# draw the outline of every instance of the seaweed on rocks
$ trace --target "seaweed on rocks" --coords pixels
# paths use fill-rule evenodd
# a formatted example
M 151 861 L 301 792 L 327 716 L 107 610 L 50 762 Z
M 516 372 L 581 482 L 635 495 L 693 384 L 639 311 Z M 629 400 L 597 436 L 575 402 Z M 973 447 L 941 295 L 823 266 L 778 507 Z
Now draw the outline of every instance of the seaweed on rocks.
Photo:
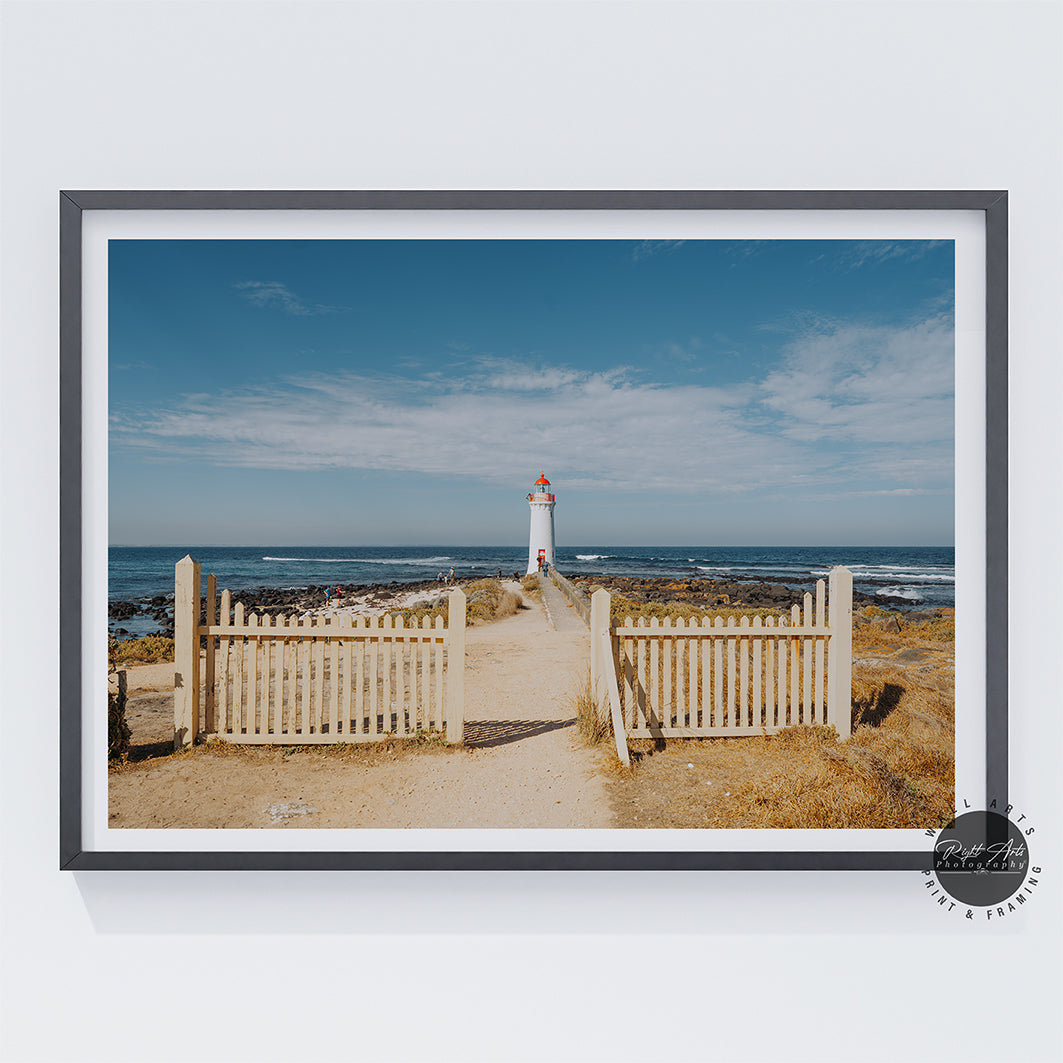
M 717 607 L 784 608 L 802 604 L 804 595 L 811 587 L 792 587 L 781 584 L 755 581 L 684 578 L 581 574 L 568 577 L 584 589 L 599 586 L 633 600 L 645 602 L 682 602 L 697 608 L 709 609 Z M 872 604 L 901 608 L 911 607 L 909 599 L 883 595 L 871 595 L 853 590 L 854 605 Z

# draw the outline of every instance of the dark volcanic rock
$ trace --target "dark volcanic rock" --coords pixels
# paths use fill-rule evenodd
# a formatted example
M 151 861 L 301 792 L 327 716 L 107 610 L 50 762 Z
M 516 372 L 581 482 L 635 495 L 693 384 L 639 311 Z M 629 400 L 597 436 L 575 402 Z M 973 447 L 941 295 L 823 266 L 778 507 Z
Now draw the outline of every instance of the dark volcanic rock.
M 299 613 L 324 607 L 327 602 L 341 605 L 352 604 L 362 599 L 382 600 L 404 591 L 435 589 L 439 586 L 435 579 L 405 584 L 394 582 L 389 584 L 343 585 L 338 600 L 335 594 L 335 585 L 329 586 L 330 594 L 326 599 L 326 586 L 309 586 L 301 588 L 255 588 L 232 592 L 231 601 L 234 607 L 238 602 L 244 604 L 245 612 L 272 615 Z
M 755 581 L 633 576 L 576 575 L 569 578 L 584 589 L 596 585 L 635 601 L 652 602 L 683 602 L 698 608 L 737 607 L 783 609 L 802 604 L 806 590 L 814 593 L 814 587 L 792 587 Z M 854 604 L 906 608 L 912 604 L 909 600 L 891 596 L 871 595 L 854 590 Z

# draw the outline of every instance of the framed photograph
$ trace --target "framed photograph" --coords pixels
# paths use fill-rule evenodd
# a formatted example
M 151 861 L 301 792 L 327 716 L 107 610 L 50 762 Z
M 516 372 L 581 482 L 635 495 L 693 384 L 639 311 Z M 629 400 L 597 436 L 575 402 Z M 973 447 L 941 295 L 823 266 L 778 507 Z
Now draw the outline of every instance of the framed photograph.
M 61 193 L 61 869 L 394 869 L 428 870 L 929 869 L 932 835 L 961 808 L 1007 801 L 1007 194 L 1001 191 L 65 191 Z

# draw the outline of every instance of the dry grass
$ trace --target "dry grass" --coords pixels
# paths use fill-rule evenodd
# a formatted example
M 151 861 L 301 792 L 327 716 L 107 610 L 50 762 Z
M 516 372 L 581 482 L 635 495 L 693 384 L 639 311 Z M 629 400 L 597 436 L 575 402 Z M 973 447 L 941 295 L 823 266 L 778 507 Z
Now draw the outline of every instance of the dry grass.
M 541 597 L 538 574 L 533 573 L 524 576 L 521 581 L 521 587 L 523 592 L 532 598 Z
M 174 661 L 174 639 L 155 635 L 150 635 L 145 637 L 120 641 L 115 640 L 109 658 L 115 666 L 161 663 Z
M 577 688 L 575 703 L 578 734 L 590 745 L 597 745 L 604 738 L 612 733 L 612 726 L 608 716 L 598 711 L 598 707 L 592 692 L 589 669 L 584 674 Z
M 631 772 L 613 771 L 612 795 L 619 826 L 688 828 L 924 828 L 940 826 L 951 818 L 954 802 L 954 686 L 952 645 L 946 640 L 863 629 L 854 649 L 852 737 L 840 743 L 833 728 L 796 726 L 771 736 L 631 743 L 633 766 Z M 947 624 L 910 625 L 922 635 L 943 633 Z
M 109 774 L 156 768 L 161 762 L 204 757 L 233 759 L 264 766 L 285 762 L 294 757 L 314 758 L 318 761 L 351 763 L 369 766 L 403 759 L 407 757 L 462 752 L 465 747 L 447 744 L 444 733 L 423 731 L 409 737 L 385 737 L 373 742 L 294 745 L 244 745 L 211 737 L 183 750 L 156 754 L 147 758 L 110 763 Z
M 903 613 L 886 611 L 870 605 L 856 614 L 853 632 L 854 655 L 879 652 L 888 653 L 905 648 L 936 649 L 945 644 L 953 644 L 955 640 L 955 614 L 953 609 L 946 609 L 940 618 L 909 622 Z M 897 618 L 900 632 L 892 632 L 874 625 L 876 618 L 892 618 Z
M 622 623 L 628 618 L 686 619 L 690 618 L 721 617 L 725 620 L 731 617 L 735 618 L 761 616 L 790 617 L 790 609 L 774 608 L 758 608 L 722 607 L 702 608 L 681 602 L 642 602 L 615 594 L 611 598 L 610 620 L 612 624 Z M 588 594 L 592 594 L 598 586 L 587 587 Z
M 117 660 L 118 641 L 110 635 L 108 647 L 108 758 L 125 760 L 128 755 L 131 739 L 131 733 L 126 717 L 127 695 L 123 675 L 115 674 L 121 669 Z
M 513 615 L 524 606 L 521 596 L 504 588 L 498 579 L 483 579 L 462 586 L 467 598 L 466 627 L 491 622 Z M 420 624 L 425 616 L 434 621 L 438 615 L 446 621 L 448 617 L 448 600 L 444 594 L 423 603 L 416 603 L 411 607 L 390 611 L 391 617 L 402 617 L 407 626 L 412 621 Z

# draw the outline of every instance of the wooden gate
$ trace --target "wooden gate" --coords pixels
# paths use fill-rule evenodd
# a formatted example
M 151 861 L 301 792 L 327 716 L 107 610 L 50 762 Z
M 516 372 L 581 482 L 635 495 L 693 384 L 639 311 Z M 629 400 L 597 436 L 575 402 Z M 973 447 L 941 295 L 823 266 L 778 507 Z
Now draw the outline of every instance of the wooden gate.
M 666 619 L 627 618 L 620 626 L 609 623 L 610 595 L 601 589 L 591 597 L 592 681 L 599 706 L 614 705 L 613 719 L 628 738 L 706 737 L 769 734 L 795 724 L 833 724 L 842 740 L 849 738 L 851 709 L 852 577 L 850 570 L 837 566 L 829 574 L 829 602 L 824 599 L 825 581 L 817 581 L 815 594 L 805 593 L 802 606 L 793 605 L 789 618 L 762 617 Z
M 187 747 L 200 733 L 242 744 L 310 744 L 375 741 L 390 736 L 411 736 L 420 732 L 445 731 L 448 742 L 461 743 L 463 730 L 466 597 L 459 587 L 450 592 L 447 623 L 440 617 L 405 626 L 402 617 L 334 617 L 247 615 L 226 589 L 217 600 L 215 575 L 209 575 L 201 612 L 199 564 L 187 556 L 175 567 L 175 748 Z

